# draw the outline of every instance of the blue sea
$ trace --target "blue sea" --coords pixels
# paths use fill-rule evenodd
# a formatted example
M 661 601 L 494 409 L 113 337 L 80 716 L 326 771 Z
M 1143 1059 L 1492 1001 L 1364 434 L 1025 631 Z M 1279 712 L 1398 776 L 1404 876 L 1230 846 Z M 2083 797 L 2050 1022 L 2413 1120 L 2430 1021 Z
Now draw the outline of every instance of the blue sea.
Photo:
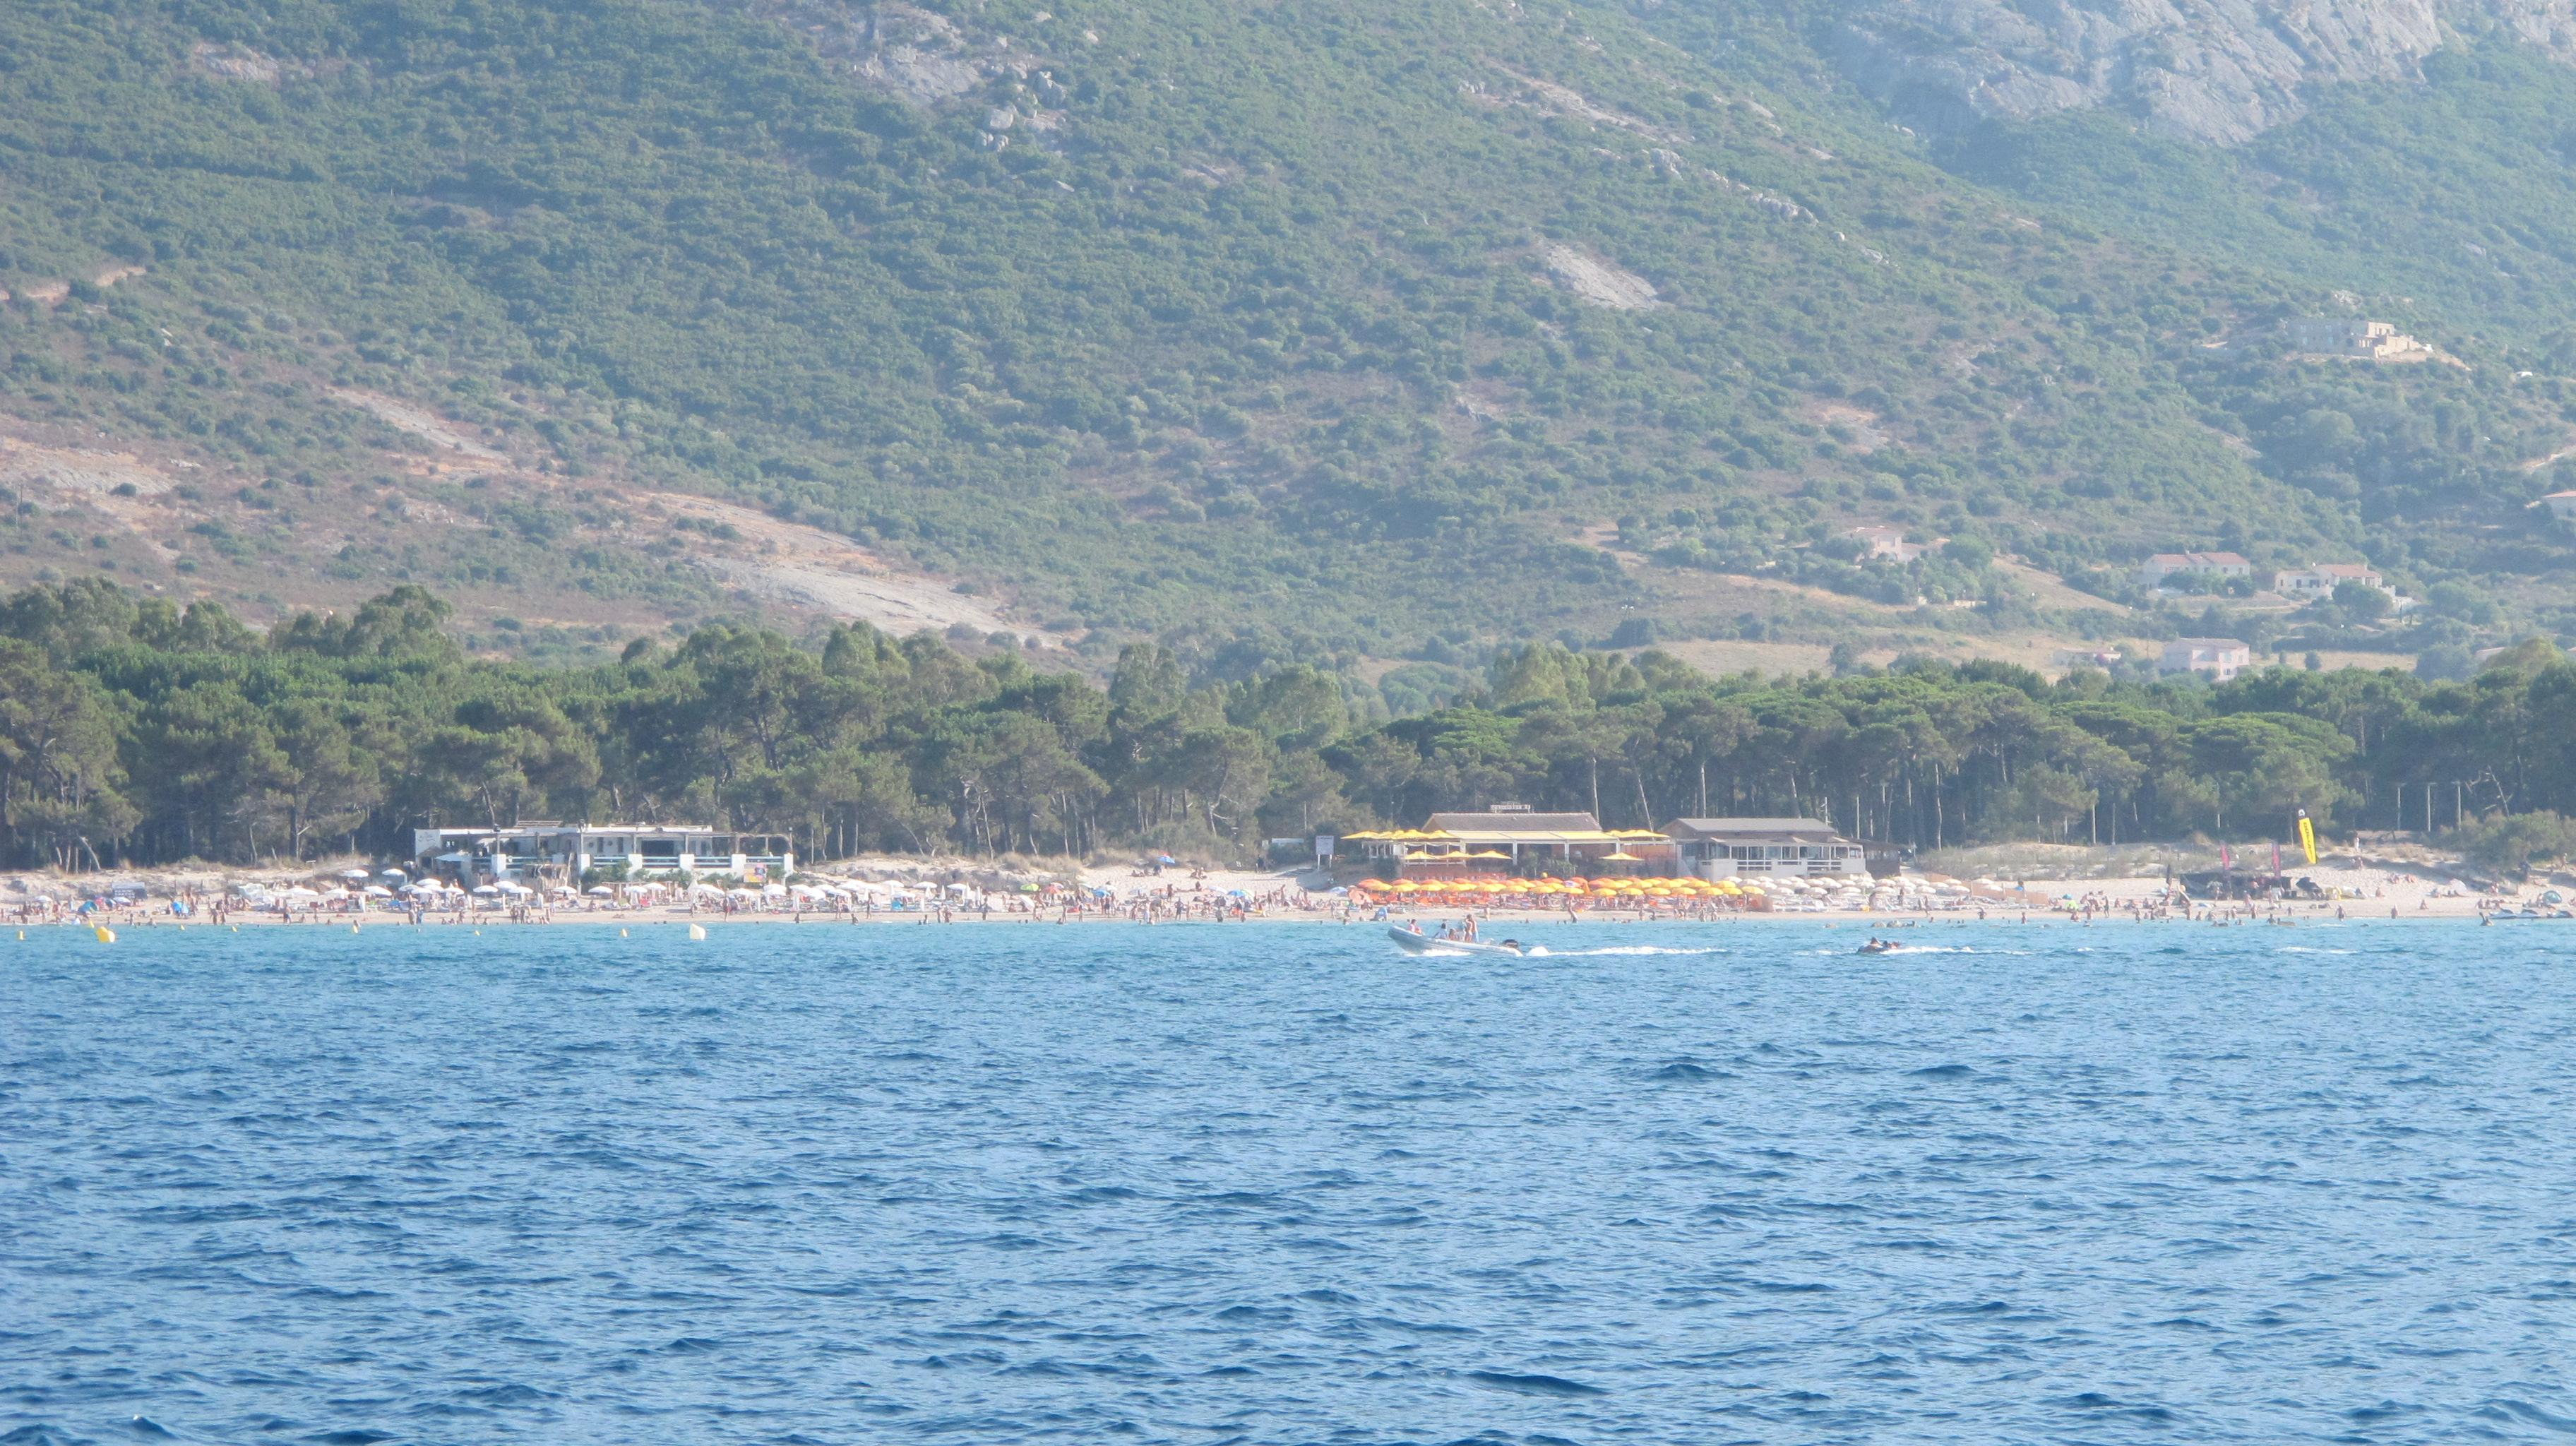
M 0 1442 L 844 1443 L 2563 1442 L 2576 1437 L 2576 930 L 2557 926 L 1943 926 L 1906 930 L 1906 952 L 1856 958 L 1861 927 L 1757 923 L 1547 927 L 1545 958 L 1401 957 L 1374 928 L 1306 925 L 806 926 L 634 928 L 129 929 L 111 946 L 69 928 L 0 935 Z

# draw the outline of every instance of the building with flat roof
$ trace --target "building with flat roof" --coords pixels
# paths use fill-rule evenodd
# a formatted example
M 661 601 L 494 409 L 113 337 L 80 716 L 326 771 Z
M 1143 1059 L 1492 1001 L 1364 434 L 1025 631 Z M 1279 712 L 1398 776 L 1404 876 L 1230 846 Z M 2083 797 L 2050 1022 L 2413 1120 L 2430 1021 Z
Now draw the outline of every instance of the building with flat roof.
M 2227 681 L 2251 665 L 2251 646 L 2237 639 L 2182 638 L 2166 643 L 2159 660 L 2159 671 L 2163 673 L 2193 672 L 2211 677 L 2215 681 Z
M 2302 353 L 2359 360 L 2416 362 L 2432 359 L 2434 349 L 2410 335 L 2398 332 L 2393 323 L 2350 318 L 2298 318 L 2283 322 L 2283 332 L 2291 348 Z
M 1671 840 L 1681 874 L 1710 880 L 1743 875 L 1857 875 L 1867 872 L 1864 846 L 1837 833 L 1829 823 L 1811 818 L 1773 817 L 1739 817 L 1731 818 L 1679 818 L 1666 822 L 1660 831 Z
M 414 829 L 414 853 L 425 869 L 470 883 L 476 880 L 548 878 L 570 881 L 594 869 L 623 869 L 630 876 L 681 872 L 731 874 L 745 878 L 782 879 L 795 868 L 788 838 L 722 831 L 710 826 L 658 824 L 579 825 L 542 821 L 504 827 L 443 827 Z
M 1643 850 L 1664 842 L 1654 830 L 1605 830 L 1590 812 L 1540 813 L 1520 805 L 1502 804 L 1485 811 L 1433 813 L 1419 829 L 1356 832 L 1342 836 L 1341 843 L 1357 846 L 1369 869 L 1384 876 L 1406 878 L 1454 877 L 1477 873 L 1592 875 L 1645 861 Z
M 1946 539 L 1925 543 L 1908 542 L 1904 529 L 1864 524 L 1847 530 L 1841 535 L 1860 543 L 1865 550 L 1864 560 L 1884 560 L 1907 564 L 1928 553 L 1939 551 Z

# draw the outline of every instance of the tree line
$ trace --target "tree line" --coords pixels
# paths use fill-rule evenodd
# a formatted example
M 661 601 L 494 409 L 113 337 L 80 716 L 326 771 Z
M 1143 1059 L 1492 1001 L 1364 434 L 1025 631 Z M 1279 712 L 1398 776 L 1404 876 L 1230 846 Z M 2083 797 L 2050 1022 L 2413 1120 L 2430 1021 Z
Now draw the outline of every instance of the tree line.
M 1680 815 L 1813 814 L 1867 839 L 1925 848 L 1977 842 L 2281 838 L 2301 808 L 2326 829 L 2465 827 L 2547 854 L 2576 798 L 2576 666 L 2545 641 L 2523 644 L 2466 681 L 2428 682 L 2398 672 L 2263 670 L 2224 683 L 2143 682 L 2081 669 L 2056 682 L 2010 663 L 1910 661 L 1846 676 L 1705 676 L 1665 653 L 1574 652 L 1552 642 L 1501 650 L 1478 690 L 1436 711 L 1370 724 L 1358 679 L 1297 664 L 1230 670 L 1224 656 L 1141 642 L 1125 648 L 1108 683 L 1037 669 L 1016 650 L 971 657 L 928 633 L 900 640 L 860 623 L 798 641 L 754 626 L 708 626 L 671 645 L 638 638 L 614 662 L 569 668 L 467 656 L 447 632 L 448 605 L 406 585 L 342 615 L 302 614 L 260 634 L 208 602 L 182 608 L 93 579 L 30 588 L 0 601 L 0 862 L 73 868 L 401 853 L 420 824 L 504 825 L 518 819 L 685 820 L 791 836 L 800 855 L 824 860 L 867 851 L 1075 854 L 1153 847 L 1210 859 L 1250 859 L 1269 838 L 1301 838 L 1504 801 L 1595 811 L 1609 827 L 1650 826 Z

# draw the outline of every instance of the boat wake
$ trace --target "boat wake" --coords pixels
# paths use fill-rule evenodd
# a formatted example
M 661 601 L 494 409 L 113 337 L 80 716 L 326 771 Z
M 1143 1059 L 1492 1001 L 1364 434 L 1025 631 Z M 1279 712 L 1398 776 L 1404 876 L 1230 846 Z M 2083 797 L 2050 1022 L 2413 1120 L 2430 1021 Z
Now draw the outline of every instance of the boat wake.
M 2016 949 L 1981 949 L 1971 946 L 1897 944 L 1887 948 L 1855 950 L 1830 946 L 1803 951 L 1821 957 L 1848 957 L 1856 954 L 1867 957 L 1883 957 L 1893 955 L 1918 955 L 1951 954 L 1994 956 L 2026 956 L 2031 951 Z
M 1732 951 L 1718 947 L 1674 947 L 1643 945 L 1629 945 L 1553 951 L 1557 957 L 1671 956 L 1702 956 L 1722 954 Z M 1532 953 L 1549 952 L 1533 948 Z

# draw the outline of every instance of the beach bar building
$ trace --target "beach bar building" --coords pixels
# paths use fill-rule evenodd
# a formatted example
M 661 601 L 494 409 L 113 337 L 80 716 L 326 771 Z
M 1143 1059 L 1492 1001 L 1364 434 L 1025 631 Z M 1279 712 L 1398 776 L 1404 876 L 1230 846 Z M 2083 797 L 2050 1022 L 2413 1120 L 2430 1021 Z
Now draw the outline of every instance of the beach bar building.
M 1664 836 L 1652 830 L 1605 830 L 1589 812 L 1541 813 L 1517 804 L 1499 804 L 1486 811 L 1434 813 L 1417 829 L 1348 833 L 1341 841 L 1358 848 L 1366 872 L 1385 878 L 1432 879 L 1486 875 L 1587 877 L 1624 871 L 1650 858 Z
M 1679 869 L 1684 875 L 1710 880 L 1742 876 L 1780 876 L 1859 875 L 1867 872 L 1864 845 L 1838 834 L 1828 823 L 1810 818 L 1744 817 L 1736 818 L 1678 818 L 1662 827 L 1677 854 Z
M 415 828 L 413 851 L 425 870 L 466 883 L 543 878 L 570 881 L 593 869 L 623 869 L 631 877 L 688 872 L 730 874 L 746 879 L 784 879 L 795 867 L 786 837 L 724 832 L 709 826 L 657 824 L 582 825 L 533 821 L 508 827 Z

